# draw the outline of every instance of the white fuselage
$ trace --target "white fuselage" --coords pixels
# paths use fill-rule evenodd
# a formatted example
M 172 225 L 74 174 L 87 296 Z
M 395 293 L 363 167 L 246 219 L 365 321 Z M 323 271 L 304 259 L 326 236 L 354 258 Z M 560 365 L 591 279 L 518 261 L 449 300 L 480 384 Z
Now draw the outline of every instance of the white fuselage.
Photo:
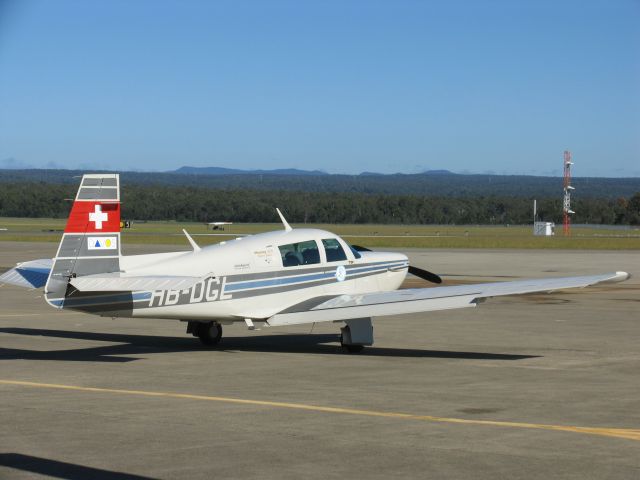
M 121 270 L 130 276 L 177 275 L 201 277 L 203 281 L 188 289 L 180 291 L 133 292 L 133 309 L 125 316 L 225 322 L 266 319 L 277 313 L 310 300 L 345 294 L 355 294 L 394 290 L 399 288 L 407 273 L 408 261 L 404 254 L 381 252 L 355 252 L 341 238 L 329 232 L 315 229 L 297 229 L 278 231 L 243 237 L 194 251 L 121 257 Z M 285 249 L 303 245 L 311 245 L 315 242 L 317 249 L 289 252 L 284 259 Z

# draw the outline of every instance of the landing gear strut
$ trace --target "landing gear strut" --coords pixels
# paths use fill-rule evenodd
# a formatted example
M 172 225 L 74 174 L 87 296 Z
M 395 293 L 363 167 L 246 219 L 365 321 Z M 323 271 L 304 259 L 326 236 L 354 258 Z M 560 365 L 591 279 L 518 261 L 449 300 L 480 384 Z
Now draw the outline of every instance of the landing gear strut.
M 194 337 L 198 337 L 203 345 L 210 346 L 214 346 L 220 342 L 222 335 L 222 327 L 219 323 L 214 321 L 210 322 L 197 322 L 189 321 L 187 327 L 187 333 L 191 333 Z
M 349 353 L 358 353 L 362 351 L 366 345 L 373 345 L 373 328 L 371 318 L 361 318 L 357 319 L 345 320 L 346 325 L 341 328 L 341 336 L 340 338 L 342 347 Z

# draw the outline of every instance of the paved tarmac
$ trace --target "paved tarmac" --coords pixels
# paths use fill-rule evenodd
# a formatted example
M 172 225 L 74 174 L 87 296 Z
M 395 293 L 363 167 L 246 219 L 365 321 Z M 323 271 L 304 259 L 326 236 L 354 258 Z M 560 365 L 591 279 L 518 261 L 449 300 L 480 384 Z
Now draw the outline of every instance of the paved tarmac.
M 239 478 L 282 479 L 315 478 L 640 479 L 640 253 L 632 252 L 408 250 L 412 263 L 442 274 L 449 283 L 594 273 L 627 270 L 636 276 L 623 284 L 550 294 L 492 299 L 476 308 L 380 319 L 374 322 L 376 344 L 357 355 L 342 354 L 338 341 L 338 324 L 325 324 L 250 332 L 239 326 L 225 327 L 223 342 L 214 350 L 206 350 L 184 332 L 184 325 L 176 321 L 109 319 L 53 309 L 45 305 L 40 292 L 0 286 L 0 479 L 54 477 L 108 479 L 161 478 Z M 55 244 L 0 242 L 0 272 L 19 261 L 53 256 Z M 127 247 L 126 253 L 140 253 L 150 246 Z

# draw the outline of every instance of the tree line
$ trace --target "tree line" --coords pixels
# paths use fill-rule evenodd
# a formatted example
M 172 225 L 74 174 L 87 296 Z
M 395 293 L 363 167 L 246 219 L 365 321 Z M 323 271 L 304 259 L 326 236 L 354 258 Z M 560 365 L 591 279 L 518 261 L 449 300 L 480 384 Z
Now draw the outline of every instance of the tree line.
M 129 185 L 122 187 L 122 217 L 131 220 L 168 220 L 201 222 L 224 221 L 265 223 L 278 221 L 274 207 L 280 207 L 290 222 L 303 223 L 456 224 L 526 224 L 532 222 L 532 197 L 490 195 L 469 197 L 460 197 L 413 195 L 392 195 L 337 192 L 332 193 L 271 190 L 219 189 L 185 186 L 151 185 Z M 0 190 L 0 217 L 44 217 L 63 218 L 67 216 L 77 189 L 77 185 L 25 182 L 3 184 Z M 625 225 L 640 225 L 640 191 L 627 198 L 575 198 L 572 208 L 577 212 L 572 218 L 574 223 Z M 560 222 L 562 218 L 562 199 L 555 197 L 538 198 L 538 216 L 540 220 Z
M 476 198 L 480 196 L 493 196 L 535 198 L 562 197 L 562 178 L 556 177 L 476 174 L 472 175 L 446 173 L 440 174 L 349 175 L 327 174 L 323 175 L 263 174 L 254 173 L 217 175 L 205 174 L 198 175 L 162 172 L 122 172 L 120 176 L 122 185 L 133 185 L 148 186 L 152 185 L 196 187 L 212 189 L 340 193 L 356 193 L 376 195 L 405 195 Z M 640 191 L 640 178 L 602 178 L 574 177 L 572 183 L 579 198 L 629 198 L 636 192 Z M 30 170 L 6 170 L 0 170 L 0 184 L 34 182 L 77 185 L 78 179 L 84 172 L 73 170 L 36 169 Z

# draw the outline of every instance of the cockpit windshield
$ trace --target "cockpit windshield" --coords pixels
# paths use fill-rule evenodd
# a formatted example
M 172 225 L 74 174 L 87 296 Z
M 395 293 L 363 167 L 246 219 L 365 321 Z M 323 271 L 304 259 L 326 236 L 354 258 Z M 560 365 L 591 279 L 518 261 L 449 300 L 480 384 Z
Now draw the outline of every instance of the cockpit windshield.
M 332 238 L 330 239 L 322 239 L 322 243 L 325 249 L 326 256 L 327 262 L 331 262 L 342 261 L 347 259 L 345 252 L 338 240 Z
M 278 246 L 281 254 L 283 266 L 288 267 L 302 265 L 316 264 L 320 263 L 320 257 L 317 242 L 313 240 Z

